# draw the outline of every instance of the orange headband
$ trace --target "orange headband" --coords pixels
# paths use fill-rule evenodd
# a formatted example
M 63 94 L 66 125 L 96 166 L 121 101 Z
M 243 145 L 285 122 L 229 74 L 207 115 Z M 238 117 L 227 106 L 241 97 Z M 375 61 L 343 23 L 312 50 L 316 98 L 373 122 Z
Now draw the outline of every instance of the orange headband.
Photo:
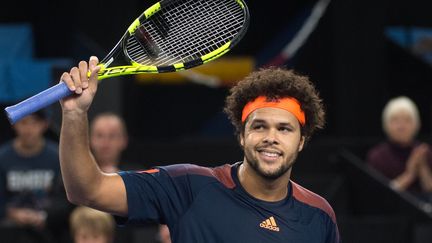
M 300 102 L 297 99 L 290 97 L 279 99 L 272 101 L 268 101 L 266 96 L 259 96 L 254 100 L 247 103 L 243 109 L 242 114 L 242 122 L 245 122 L 246 118 L 254 111 L 260 108 L 270 107 L 273 108 L 277 108 L 285 110 L 293 114 L 298 120 L 301 125 L 304 126 L 306 121 L 305 115 L 300 106 Z

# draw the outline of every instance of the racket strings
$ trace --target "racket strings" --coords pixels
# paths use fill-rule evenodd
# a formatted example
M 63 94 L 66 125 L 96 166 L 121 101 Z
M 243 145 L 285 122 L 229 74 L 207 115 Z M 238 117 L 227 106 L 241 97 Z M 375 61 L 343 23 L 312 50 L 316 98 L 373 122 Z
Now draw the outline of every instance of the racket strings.
M 211 26 L 216 26 L 213 28 L 213 32 L 206 32 L 208 33 L 201 32 L 206 35 L 200 36 L 195 36 L 195 40 L 197 40 L 197 46 L 201 46 L 200 49 L 197 49 L 199 55 L 196 56 L 195 59 L 212 51 L 216 49 L 227 42 L 228 39 L 223 38 L 227 32 L 223 29 L 220 28 L 220 26 L 224 26 L 223 24 L 219 24 L 221 15 L 216 15 L 220 18 L 212 18 L 213 22 L 207 23 Z M 186 44 L 193 40 L 194 38 L 192 35 L 191 38 L 187 38 L 183 40 L 183 44 Z M 194 50 L 192 46 L 188 46 L 187 54 L 191 54 Z M 198 26 L 190 26 L 194 29 L 199 29 L 205 27 L 204 25 Z M 217 11 L 214 12 L 217 13 Z
M 185 46 L 186 43 L 190 43 L 190 42 L 189 38 L 183 38 L 183 39 L 178 41 L 178 43 L 184 46 Z M 187 13 L 183 10 L 175 12 L 174 17 L 177 18 L 178 18 L 177 14 L 185 15 L 183 14 Z M 183 50 L 186 54 L 187 56 L 188 54 L 190 55 L 191 48 L 190 47 Z M 194 28 L 192 29 L 197 29 L 198 26 L 189 23 L 189 27 Z M 185 35 L 185 37 L 196 38 L 196 34 L 194 35 Z M 185 25 L 179 25 L 180 28 L 178 29 L 185 29 L 184 26 Z M 178 51 L 177 50 L 179 49 L 176 49 L 174 55 L 179 55 Z M 176 35 L 179 33 L 174 33 L 172 34 Z M 158 25 L 155 26 L 158 27 Z M 201 11 L 203 10 L 198 10 Z M 159 20 L 158 22 L 160 22 Z M 169 60 L 168 61 L 169 63 Z
M 126 43 L 126 50 L 131 60 L 143 65 L 167 66 L 177 63 L 183 63 L 197 59 L 219 48 L 235 37 L 241 30 L 245 22 L 244 12 L 235 0 L 187 0 L 185 1 L 178 1 L 159 12 L 143 23 L 142 26 L 151 37 L 153 41 L 160 51 L 156 57 L 152 56 L 133 36 L 129 37 Z

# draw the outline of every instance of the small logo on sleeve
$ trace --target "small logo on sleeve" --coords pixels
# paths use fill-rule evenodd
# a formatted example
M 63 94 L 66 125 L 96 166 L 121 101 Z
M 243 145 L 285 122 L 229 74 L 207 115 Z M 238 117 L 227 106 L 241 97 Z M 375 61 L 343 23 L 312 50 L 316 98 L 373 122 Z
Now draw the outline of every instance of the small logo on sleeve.
M 280 230 L 280 229 L 277 225 L 275 220 L 273 216 L 271 216 L 271 217 L 265 220 L 260 223 L 260 227 L 263 228 L 273 231 L 279 232 Z

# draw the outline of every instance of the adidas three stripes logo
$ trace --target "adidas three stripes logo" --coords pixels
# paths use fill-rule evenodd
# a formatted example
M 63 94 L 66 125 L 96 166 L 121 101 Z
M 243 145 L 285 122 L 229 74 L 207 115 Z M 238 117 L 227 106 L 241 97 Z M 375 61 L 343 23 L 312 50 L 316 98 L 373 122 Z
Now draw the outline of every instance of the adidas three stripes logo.
M 271 216 L 271 217 L 265 220 L 260 223 L 260 227 L 263 228 L 273 231 L 279 232 L 280 230 L 280 229 L 277 225 L 275 220 L 273 216 Z

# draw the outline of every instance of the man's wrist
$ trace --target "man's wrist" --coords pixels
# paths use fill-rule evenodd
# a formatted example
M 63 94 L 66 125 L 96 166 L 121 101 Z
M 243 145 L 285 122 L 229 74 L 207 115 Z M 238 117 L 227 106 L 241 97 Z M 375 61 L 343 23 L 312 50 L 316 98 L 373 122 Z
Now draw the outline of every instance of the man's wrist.
M 64 117 L 68 117 L 72 118 L 77 117 L 83 117 L 87 116 L 87 110 L 76 109 L 74 110 L 63 110 L 62 113 Z

